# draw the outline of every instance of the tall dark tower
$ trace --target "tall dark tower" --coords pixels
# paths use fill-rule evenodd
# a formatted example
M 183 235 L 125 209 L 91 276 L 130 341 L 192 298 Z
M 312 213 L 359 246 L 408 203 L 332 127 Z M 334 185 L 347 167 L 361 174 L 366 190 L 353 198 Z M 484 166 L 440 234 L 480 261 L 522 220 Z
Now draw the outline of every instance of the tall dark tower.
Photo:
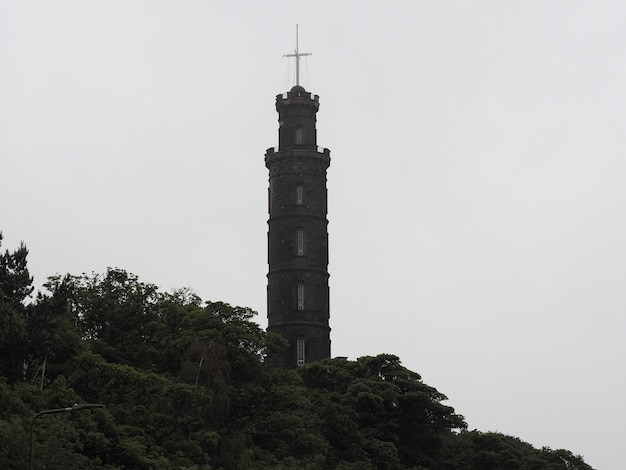
M 268 331 L 278 333 L 289 341 L 289 348 L 280 359 L 283 367 L 290 368 L 330 357 L 328 238 L 326 171 L 330 164 L 330 150 L 317 146 L 316 125 L 316 114 L 319 108 L 319 97 L 308 92 L 298 84 L 288 92 L 276 97 L 276 106 L 279 116 L 279 147 L 266 150 L 265 161 L 269 174 L 268 261 L 269 265 L 267 293 Z M 300 55 L 296 48 L 296 65 Z

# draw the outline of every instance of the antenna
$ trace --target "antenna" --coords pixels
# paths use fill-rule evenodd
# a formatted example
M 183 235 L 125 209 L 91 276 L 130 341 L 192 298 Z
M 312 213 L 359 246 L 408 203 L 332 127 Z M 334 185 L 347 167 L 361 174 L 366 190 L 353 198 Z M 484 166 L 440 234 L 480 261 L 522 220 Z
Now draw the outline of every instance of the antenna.
M 282 57 L 295 57 L 296 61 L 296 86 L 300 86 L 299 79 L 299 74 L 300 66 L 299 68 L 300 57 L 311 56 L 313 53 L 299 53 L 298 34 L 298 24 L 296 24 L 296 46 L 294 54 L 286 54 Z

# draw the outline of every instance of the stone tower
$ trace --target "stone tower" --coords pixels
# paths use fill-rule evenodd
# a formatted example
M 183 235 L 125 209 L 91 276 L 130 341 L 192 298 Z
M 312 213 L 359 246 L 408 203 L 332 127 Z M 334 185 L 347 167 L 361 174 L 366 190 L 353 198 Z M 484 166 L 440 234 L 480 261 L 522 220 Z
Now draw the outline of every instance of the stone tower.
M 268 149 L 265 156 L 266 166 L 269 170 L 268 271 L 267 299 L 268 331 L 278 333 L 288 340 L 289 348 L 278 360 L 284 368 L 291 368 L 330 357 L 328 238 L 326 171 L 330 164 L 330 150 L 317 146 L 316 125 L 316 114 L 319 108 L 319 97 L 308 92 L 302 86 L 296 85 L 289 92 L 276 96 L 276 106 L 279 116 L 279 147 Z

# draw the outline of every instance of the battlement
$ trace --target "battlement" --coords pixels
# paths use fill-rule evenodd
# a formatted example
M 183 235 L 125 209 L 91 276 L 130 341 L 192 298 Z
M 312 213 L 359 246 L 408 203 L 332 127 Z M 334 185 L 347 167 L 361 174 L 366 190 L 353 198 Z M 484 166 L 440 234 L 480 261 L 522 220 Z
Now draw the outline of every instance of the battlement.
M 330 149 L 318 146 L 316 148 L 316 153 L 322 154 L 330 159 Z M 279 147 L 271 147 L 266 150 L 266 157 L 271 155 L 280 153 L 285 151 L 281 151 Z M 289 151 L 289 154 L 292 155 L 295 153 L 308 152 L 308 150 L 301 150 L 295 149 Z
M 314 106 L 315 108 L 319 108 L 319 96 L 306 91 L 302 86 L 294 86 L 290 91 L 277 95 L 276 96 L 276 106 L 278 107 L 292 104 Z

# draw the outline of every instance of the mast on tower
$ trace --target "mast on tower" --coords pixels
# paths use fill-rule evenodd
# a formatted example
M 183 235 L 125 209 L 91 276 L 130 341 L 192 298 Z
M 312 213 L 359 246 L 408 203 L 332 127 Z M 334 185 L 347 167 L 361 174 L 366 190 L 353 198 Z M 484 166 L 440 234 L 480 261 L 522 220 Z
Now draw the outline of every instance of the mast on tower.
M 295 50 L 293 54 L 286 54 L 282 57 L 295 57 L 296 61 L 296 86 L 300 86 L 299 73 L 300 57 L 311 56 L 313 53 L 299 53 L 299 49 L 298 30 L 299 28 L 297 23 L 296 26 L 296 46 Z

